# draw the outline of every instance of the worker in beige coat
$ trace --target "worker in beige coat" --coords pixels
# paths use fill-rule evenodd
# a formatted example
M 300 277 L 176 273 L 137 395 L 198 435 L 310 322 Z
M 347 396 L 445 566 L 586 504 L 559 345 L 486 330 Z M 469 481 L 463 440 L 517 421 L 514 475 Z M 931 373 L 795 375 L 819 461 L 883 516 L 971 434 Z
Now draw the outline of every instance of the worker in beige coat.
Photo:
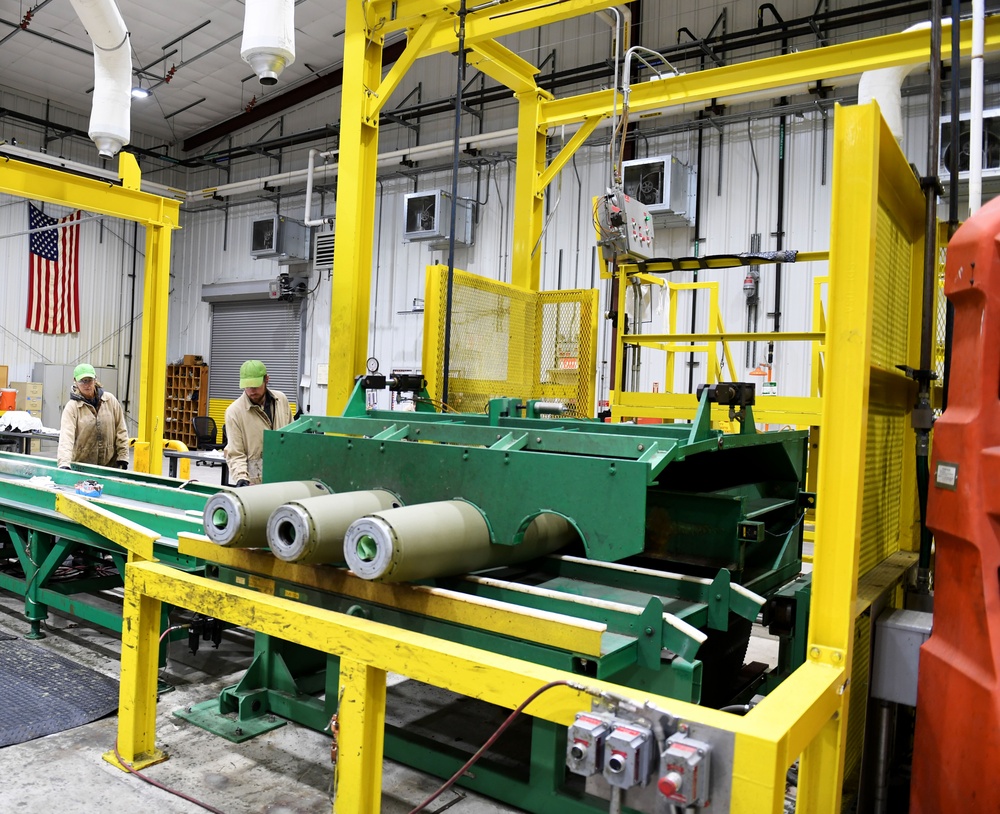
M 239 487 L 262 483 L 263 434 L 265 430 L 281 428 L 291 423 L 292 417 L 289 402 L 284 393 L 267 388 L 268 376 L 265 364 L 258 360 L 248 360 L 240 367 L 240 386 L 244 393 L 226 409 L 225 426 L 227 441 L 225 453 L 229 470 L 230 482 Z
M 57 458 L 59 468 L 69 468 L 71 462 L 75 462 L 127 469 L 129 458 L 129 440 L 123 409 L 116 397 L 103 389 L 97 380 L 94 367 L 88 364 L 80 364 L 74 370 L 74 386 L 69 400 L 62 411 Z

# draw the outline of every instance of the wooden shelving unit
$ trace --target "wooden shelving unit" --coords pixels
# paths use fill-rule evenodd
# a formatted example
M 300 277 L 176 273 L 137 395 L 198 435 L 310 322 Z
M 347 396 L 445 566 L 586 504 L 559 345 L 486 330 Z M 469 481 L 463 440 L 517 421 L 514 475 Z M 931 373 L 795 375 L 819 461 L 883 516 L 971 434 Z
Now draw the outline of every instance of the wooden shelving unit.
M 193 417 L 208 415 L 208 384 L 209 367 L 204 364 L 167 365 L 164 417 L 164 439 L 180 440 L 193 450 L 198 445 L 192 422 Z

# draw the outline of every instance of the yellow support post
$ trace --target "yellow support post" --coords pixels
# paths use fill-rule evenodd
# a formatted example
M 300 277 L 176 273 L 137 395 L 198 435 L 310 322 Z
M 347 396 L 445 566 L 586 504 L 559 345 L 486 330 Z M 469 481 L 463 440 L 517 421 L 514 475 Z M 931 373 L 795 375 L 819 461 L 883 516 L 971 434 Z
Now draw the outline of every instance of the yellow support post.
M 346 12 L 341 117 L 338 165 L 350 169 L 337 175 L 338 219 L 338 238 L 335 249 L 330 332 L 327 413 L 334 416 L 341 412 L 353 389 L 355 376 L 364 372 L 367 352 L 375 209 L 376 172 L 378 145 L 378 118 L 369 114 L 367 95 L 381 84 L 383 34 L 372 31 L 366 24 L 364 3 L 349 3 Z
M 551 95 L 539 89 L 516 94 L 519 103 L 517 151 L 518 159 L 516 166 L 511 283 L 535 292 L 539 289 L 540 281 L 541 256 L 537 250 L 542 232 L 544 191 L 539 182 L 545 168 L 546 150 L 546 132 L 538 126 L 538 112 L 540 102 Z
M 380 811 L 384 742 L 386 687 L 386 671 L 343 657 L 340 661 L 340 696 L 337 715 L 339 732 L 339 754 L 336 770 L 336 811 L 340 814 L 369 814 Z M 350 778 L 349 782 L 340 782 L 341 777 Z
M 162 419 L 166 377 L 167 316 L 170 284 L 169 266 L 170 252 L 170 229 L 152 225 L 146 228 L 146 265 L 144 285 L 144 305 L 142 325 L 142 342 L 140 354 L 140 400 L 138 436 L 150 442 L 149 471 L 158 475 L 162 470 L 162 455 L 164 432 Z
M 123 762 L 135 769 L 140 769 L 167 759 L 168 755 L 155 747 L 155 733 L 157 684 L 157 672 L 161 602 L 143 592 L 137 583 L 133 565 L 126 566 L 123 616 L 118 729 L 116 748 L 105 753 L 102 758 L 113 765 L 125 769 Z

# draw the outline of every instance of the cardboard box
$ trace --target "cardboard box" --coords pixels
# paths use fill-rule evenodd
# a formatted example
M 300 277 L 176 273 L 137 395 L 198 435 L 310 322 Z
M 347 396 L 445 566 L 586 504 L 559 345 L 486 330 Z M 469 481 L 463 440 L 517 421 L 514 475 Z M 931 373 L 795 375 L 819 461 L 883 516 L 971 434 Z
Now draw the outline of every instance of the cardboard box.
M 9 385 L 10 388 L 17 390 L 19 399 L 27 397 L 34 397 L 41 398 L 43 394 L 43 386 L 41 382 L 11 382 Z
M 0 388 L 8 388 L 8 381 L 9 367 L 5 365 L 0 365 Z

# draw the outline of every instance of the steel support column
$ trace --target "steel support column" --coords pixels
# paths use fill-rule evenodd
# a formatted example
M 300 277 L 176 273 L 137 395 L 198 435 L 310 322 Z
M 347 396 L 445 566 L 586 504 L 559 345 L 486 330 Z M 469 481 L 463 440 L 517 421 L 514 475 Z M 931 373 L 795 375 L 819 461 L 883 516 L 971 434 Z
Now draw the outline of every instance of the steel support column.
M 539 89 L 516 95 L 519 104 L 517 153 L 518 157 L 516 166 L 512 258 L 512 284 L 537 292 L 540 282 L 541 257 L 539 252 L 543 223 L 544 190 L 540 185 L 540 179 L 545 169 L 546 157 L 546 130 L 539 126 L 539 105 L 546 99 L 551 99 L 551 95 Z
M 368 94 L 381 84 L 383 36 L 375 33 L 366 25 L 364 4 L 350 3 L 347 8 L 345 26 L 344 70 L 338 164 L 347 170 L 337 175 L 338 237 L 335 248 L 329 351 L 329 379 L 326 412 L 331 415 L 338 415 L 348 400 L 353 389 L 355 376 L 364 372 L 367 353 L 374 230 L 376 178 L 378 143 L 378 116 L 369 116 Z

